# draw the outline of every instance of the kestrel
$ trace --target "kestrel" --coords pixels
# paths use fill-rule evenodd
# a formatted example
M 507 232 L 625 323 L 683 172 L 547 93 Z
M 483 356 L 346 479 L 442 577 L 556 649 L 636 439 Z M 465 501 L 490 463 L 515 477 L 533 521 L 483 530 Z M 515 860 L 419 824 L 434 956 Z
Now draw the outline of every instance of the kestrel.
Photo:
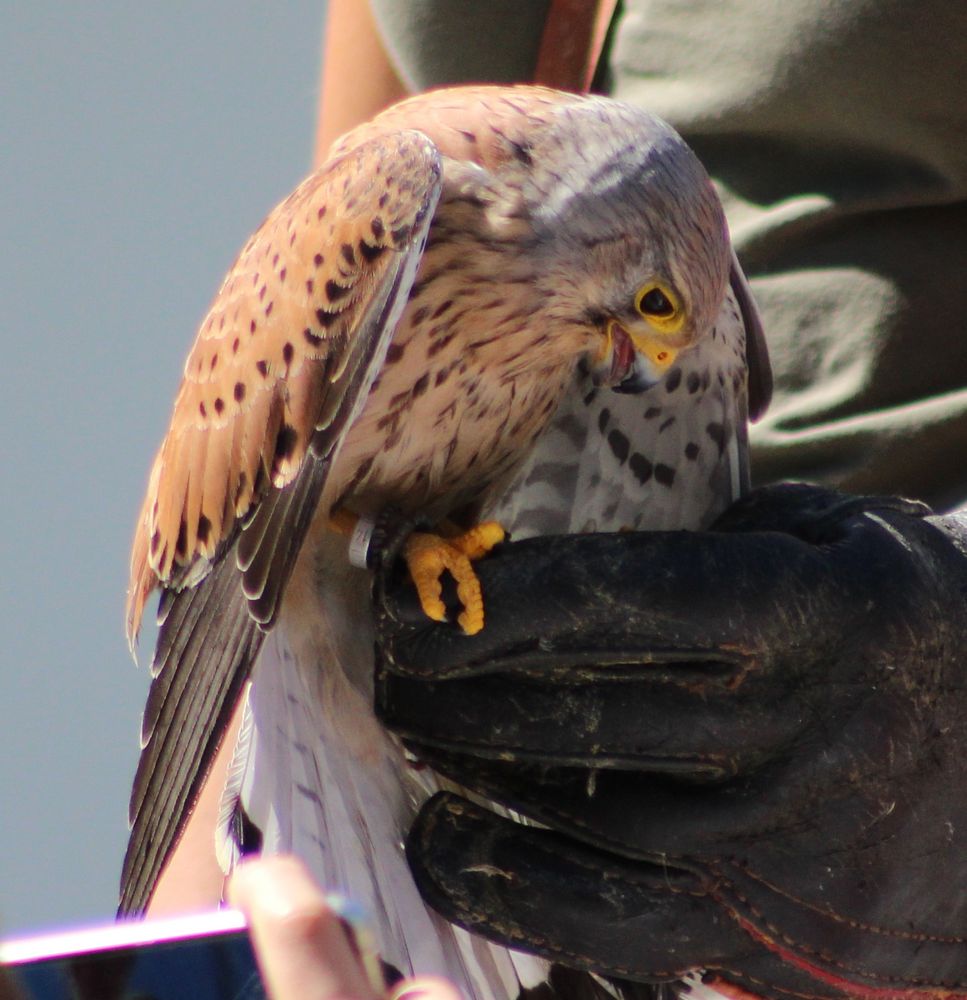
M 218 838 L 220 857 L 229 866 L 255 827 L 264 850 L 291 850 L 304 856 L 324 883 L 359 900 L 375 918 L 383 956 L 398 967 L 451 974 L 471 996 L 511 994 L 535 972 L 528 961 L 467 937 L 422 907 L 398 847 L 418 800 L 436 779 L 407 765 L 397 744 L 379 728 L 370 706 L 372 647 L 367 570 L 352 565 L 345 531 L 392 507 L 440 526 L 439 536 L 415 536 L 406 552 L 427 612 L 439 618 L 438 578 L 445 568 L 460 581 L 465 630 L 487 627 L 470 562 L 502 536 L 497 527 L 470 528 L 488 508 L 520 532 L 704 525 L 747 485 L 744 420 L 767 400 L 769 379 L 761 328 L 731 246 L 719 199 L 695 156 L 669 126 L 638 109 L 612 101 L 528 87 L 473 87 L 432 92 L 398 104 L 335 143 L 328 161 L 276 208 L 246 244 L 215 297 L 191 350 L 167 435 L 155 460 L 133 547 L 128 615 L 129 638 L 135 637 L 147 596 L 160 586 L 160 630 L 142 733 L 143 750 L 131 799 L 132 833 L 122 879 L 122 911 L 141 911 L 192 809 L 228 720 L 248 680 L 246 714 L 227 788 Z

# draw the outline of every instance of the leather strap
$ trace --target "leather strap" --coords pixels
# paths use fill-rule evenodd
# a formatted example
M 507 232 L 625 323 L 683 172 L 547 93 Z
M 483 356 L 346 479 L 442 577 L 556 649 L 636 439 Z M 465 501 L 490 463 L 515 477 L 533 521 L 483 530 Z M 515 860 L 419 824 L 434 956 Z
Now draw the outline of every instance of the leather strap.
M 595 74 L 610 24 L 617 4 L 617 0 L 551 0 L 549 10 L 541 40 L 533 82 L 554 88 L 584 93 L 589 90 Z

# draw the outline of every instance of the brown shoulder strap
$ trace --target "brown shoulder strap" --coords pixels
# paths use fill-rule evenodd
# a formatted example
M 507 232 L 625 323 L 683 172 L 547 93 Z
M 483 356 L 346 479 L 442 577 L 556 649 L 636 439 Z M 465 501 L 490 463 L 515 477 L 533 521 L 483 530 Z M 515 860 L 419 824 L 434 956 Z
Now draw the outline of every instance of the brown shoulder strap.
M 533 82 L 554 88 L 586 93 L 590 88 L 618 0 L 550 0 L 550 6 L 541 40 Z

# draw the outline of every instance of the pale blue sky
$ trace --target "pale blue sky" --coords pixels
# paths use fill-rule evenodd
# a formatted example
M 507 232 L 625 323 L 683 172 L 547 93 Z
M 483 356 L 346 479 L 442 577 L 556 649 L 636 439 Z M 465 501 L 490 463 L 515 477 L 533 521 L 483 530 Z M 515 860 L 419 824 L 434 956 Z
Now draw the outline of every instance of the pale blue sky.
M 150 462 L 167 422 L 182 362 L 207 303 L 246 236 L 309 168 L 324 0 L 271 4 L 239 0 L 200 0 L 153 5 L 126 2 L 18 3 L 7 0 L 0 21 L 0 332 L 3 389 L 0 401 L 0 934 L 113 915 L 148 656 L 135 669 L 122 636 L 128 546 Z

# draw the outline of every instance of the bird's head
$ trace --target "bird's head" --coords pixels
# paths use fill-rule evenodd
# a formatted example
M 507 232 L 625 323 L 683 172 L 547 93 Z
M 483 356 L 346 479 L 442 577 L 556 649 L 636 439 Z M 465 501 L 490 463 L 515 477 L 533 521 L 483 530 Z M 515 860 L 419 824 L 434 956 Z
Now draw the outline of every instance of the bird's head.
M 549 148 L 545 161 L 556 165 L 545 177 L 535 171 L 536 213 L 549 248 L 556 308 L 587 331 L 586 363 L 596 382 L 623 392 L 640 392 L 658 382 L 670 369 L 680 354 L 711 333 L 725 298 L 731 260 L 730 242 L 721 203 L 699 159 L 670 126 L 640 109 L 593 99 L 563 110 L 561 121 L 542 138 Z
M 596 383 L 609 386 L 619 392 L 635 393 L 645 390 L 658 382 L 670 368 L 681 351 L 697 339 L 695 322 L 687 323 L 689 313 L 682 294 L 665 281 L 653 277 L 641 284 L 623 307 L 614 308 L 597 317 L 595 325 L 600 335 L 600 347 L 590 352 L 587 362 Z

